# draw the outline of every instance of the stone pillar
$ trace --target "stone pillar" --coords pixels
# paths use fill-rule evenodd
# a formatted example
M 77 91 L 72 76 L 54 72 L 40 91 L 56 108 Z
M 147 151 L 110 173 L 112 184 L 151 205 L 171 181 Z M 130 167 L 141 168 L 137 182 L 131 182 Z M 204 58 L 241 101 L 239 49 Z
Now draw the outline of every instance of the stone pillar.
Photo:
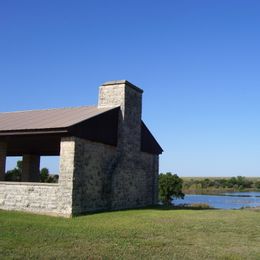
M 0 181 L 4 181 L 5 177 L 6 159 L 6 151 L 7 147 L 6 143 L 2 142 L 0 142 Z
M 99 93 L 99 97 L 98 106 L 99 108 L 120 106 L 121 112 L 119 120 L 118 143 L 118 148 L 127 151 L 127 153 L 130 151 L 140 151 L 141 147 L 141 125 L 142 103 L 142 96 L 143 90 L 135 86 L 129 82 L 125 80 L 120 80 L 118 81 L 112 81 L 104 83 L 100 88 Z
M 39 182 L 40 180 L 40 156 L 36 155 L 23 155 L 22 172 L 21 181 L 24 182 Z
M 75 159 L 75 154 L 76 138 L 74 137 L 63 137 L 61 138 L 60 149 L 60 163 L 59 186 L 59 207 L 60 211 L 63 215 L 70 216 L 73 214 L 73 187 L 74 183 Z

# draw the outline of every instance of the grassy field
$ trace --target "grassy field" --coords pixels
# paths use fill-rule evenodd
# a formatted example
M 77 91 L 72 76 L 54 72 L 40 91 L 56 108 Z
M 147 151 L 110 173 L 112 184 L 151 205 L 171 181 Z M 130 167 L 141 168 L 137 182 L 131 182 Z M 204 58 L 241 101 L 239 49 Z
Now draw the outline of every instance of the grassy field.
M 260 211 L 246 210 L 169 210 L 161 208 L 133 210 L 95 214 L 69 219 L 41 216 L 23 213 L 0 211 L 0 259 L 73 259 L 183 259 L 260 259 Z

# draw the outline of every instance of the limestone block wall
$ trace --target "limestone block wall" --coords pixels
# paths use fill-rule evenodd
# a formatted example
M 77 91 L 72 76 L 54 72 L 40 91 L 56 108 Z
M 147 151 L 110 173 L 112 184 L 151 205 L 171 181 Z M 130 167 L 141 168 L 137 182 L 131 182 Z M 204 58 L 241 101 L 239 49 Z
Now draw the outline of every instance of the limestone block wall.
M 118 148 L 77 138 L 75 138 L 75 167 L 73 187 L 73 214 L 77 214 L 100 210 L 111 210 L 141 207 L 151 205 L 157 202 L 158 156 L 142 152 L 136 153 L 124 153 Z
M 58 215 L 62 215 L 59 212 L 58 198 L 59 188 L 58 184 L 25 183 L 13 182 L 0 182 L 0 209 L 9 210 L 29 211 L 30 212 L 49 214 Z
M 105 210 L 109 208 L 109 202 L 111 191 L 111 183 L 114 167 L 114 161 L 116 157 L 116 147 L 77 138 L 75 138 L 75 166 L 74 177 L 73 200 L 73 214 L 78 214 L 91 211 Z
M 12 210 L 25 211 L 43 214 L 68 217 L 72 217 L 72 189 L 69 191 L 65 189 L 63 185 L 57 184 L 40 183 L 36 183 L 28 182 L 30 183 L 20 182 L 0 182 L 0 209 L 7 210 Z
M 105 83 L 101 86 L 99 90 L 99 94 L 98 107 L 102 108 L 105 107 L 109 107 L 120 106 L 120 110 L 118 136 L 118 148 L 128 150 L 130 149 L 139 151 L 141 142 L 141 125 L 142 103 L 142 90 L 132 85 L 131 83 L 123 81 L 114 81 Z
M 158 156 L 146 153 L 141 152 L 134 154 L 127 154 L 119 159 L 118 163 L 113 174 L 113 182 L 111 203 L 111 209 L 117 209 L 132 208 L 148 206 L 157 203 L 157 197 L 158 193 L 157 189 L 158 179 Z
M 60 154 L 60 164 L 59 187 L 59 212 L 63 215 L 71 216 L 72 214 L 72 209 L 73 183 L 75 179 L 74 173 L 75 169 L 75 138 L 73 137 L 65 137 L 61 139 Z
M 75 141 L 73 137 L 67 137 L 61 139 L 60 162 L 60 174 L 59 183 L 55 184 L 24 182 L 0 182 L 0 209 L 26 211 L 37 213 L 68 217 L 72 216 L 72 198 L 74 174 L 75 145 Z

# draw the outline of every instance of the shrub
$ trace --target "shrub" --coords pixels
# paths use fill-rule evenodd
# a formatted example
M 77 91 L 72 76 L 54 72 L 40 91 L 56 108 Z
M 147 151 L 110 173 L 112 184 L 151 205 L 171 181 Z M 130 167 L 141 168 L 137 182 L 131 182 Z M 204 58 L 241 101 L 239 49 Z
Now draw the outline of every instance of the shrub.
M 211 208 L 209 204 L 205 203 L 195 203 L 191 204 L 192 209 L 193 208 L 202 209 L 207 209 Z
M 170 205 L 174 197 L 175 198 L 181 198 L 183 199 L 185 195 L 182 192 L 183 179 L 179 178 L 177 174 L 173 174 L 169 172 L 165 174 L 161 173 L 159 176 L 159 192 L 160 200 L 161 200 L 163 204 Z

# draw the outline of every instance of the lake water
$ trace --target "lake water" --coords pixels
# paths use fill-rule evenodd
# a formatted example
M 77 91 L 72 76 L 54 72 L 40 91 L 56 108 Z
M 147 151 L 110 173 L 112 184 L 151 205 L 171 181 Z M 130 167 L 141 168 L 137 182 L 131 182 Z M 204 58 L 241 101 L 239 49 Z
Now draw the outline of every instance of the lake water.
M 199 195 L 187 194 L 183 200 L 181 199 L 176 199 L 173 201 L 174 205 L 189 204 L 202 203 L 206 203 L 210 206 L 214 208 L 223 209 L 238 209 L 242 207 L 260 207 L 260 192 L 236 192 L 232 193 L 225 193 L 218 195 Z

